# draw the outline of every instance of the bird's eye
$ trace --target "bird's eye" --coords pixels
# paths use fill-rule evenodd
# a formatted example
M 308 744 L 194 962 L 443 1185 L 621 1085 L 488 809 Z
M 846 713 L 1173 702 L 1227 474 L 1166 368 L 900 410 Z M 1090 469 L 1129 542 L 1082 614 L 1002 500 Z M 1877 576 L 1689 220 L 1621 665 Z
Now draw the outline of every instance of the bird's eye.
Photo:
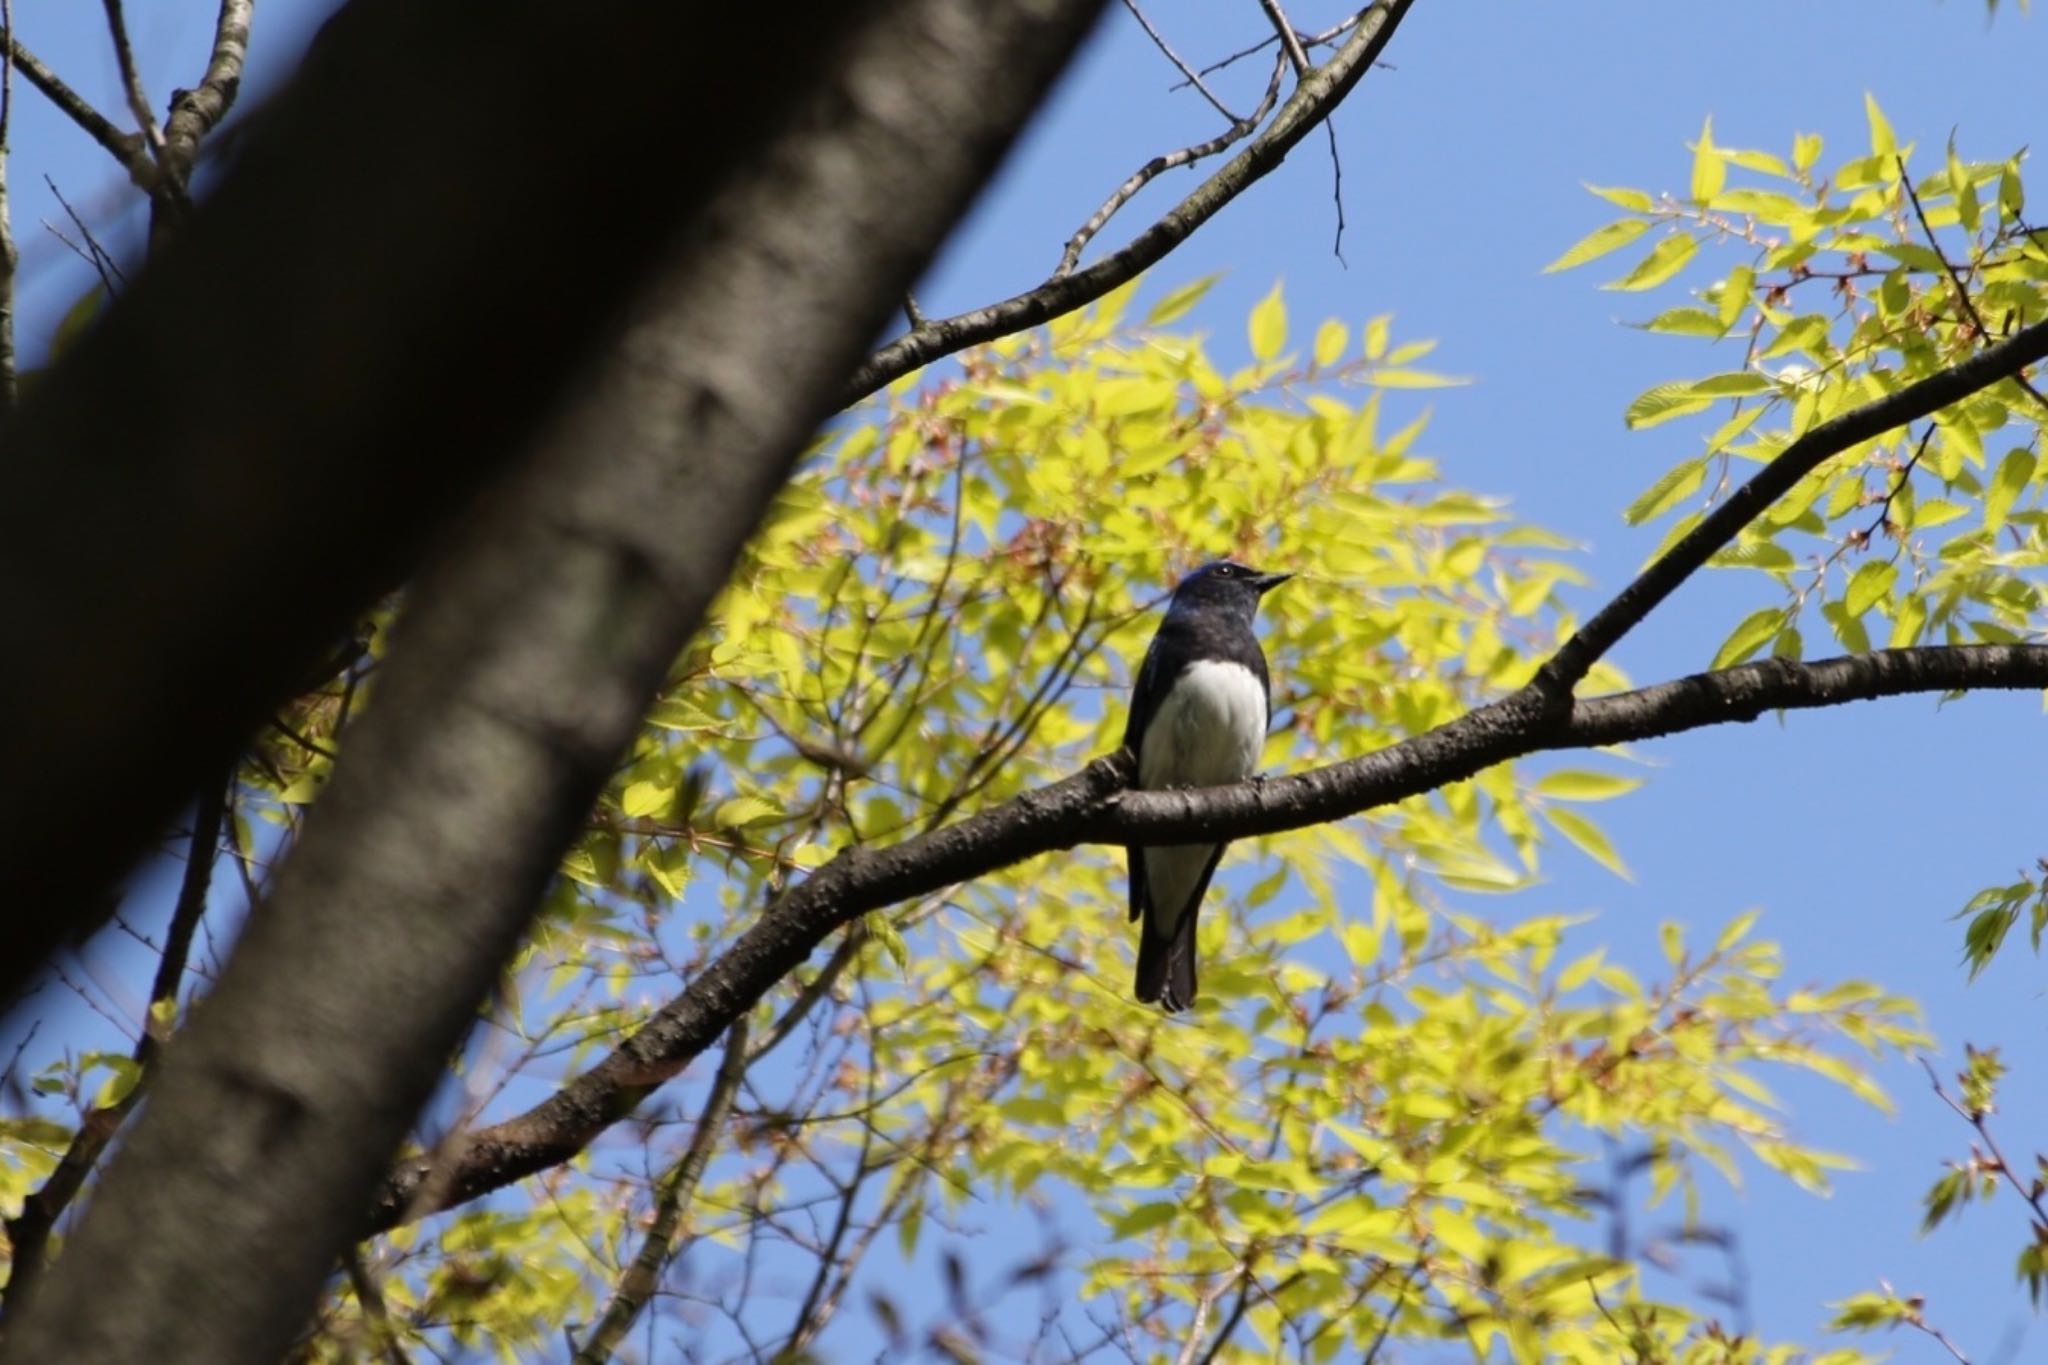
M 1220 576 L 1227 577 L 1233 576 L 1235 572 L 1234 566 L 1227 564 L 1219 566 L 1218 572 Z

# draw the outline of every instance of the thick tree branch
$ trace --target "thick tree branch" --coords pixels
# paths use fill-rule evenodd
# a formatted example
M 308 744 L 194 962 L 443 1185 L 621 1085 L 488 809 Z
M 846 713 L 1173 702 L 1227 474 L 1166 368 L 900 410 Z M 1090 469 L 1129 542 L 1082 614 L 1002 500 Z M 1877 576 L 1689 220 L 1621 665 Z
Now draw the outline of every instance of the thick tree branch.
M 246 61 L 254 0 L 222 0 L 216 23 L 214 41 L 202 79 L 196 88 L 174 92 L 170 116 L 164 128 L 164 157 L 168 171 L 182 184 L 190 178 L 202 141 L 224 119 L 234 103 Z
M 922 324 L 872 354 L 841 393 L 842 406 L 851 405 L 897 379 L 945 355 L 1035 326 L 1097 300 L 1158 262 L 1230 202 L 1278 166 L 1289 152 L 1342 102 L 1391 39 L 1414 0 L 1381 0 L 1365 11 L 1347 41 L 1330 59 L 1304 76 L 1265 130 L 1186 198 L 1121 249 L 1083 269 L 1057 276 L 1033 289 L 993 305 Z
M 1537 681 L 1555 697 L 1566 696 L 1608 650 L 1756 517 L 1826 459 L 1969 396 L 2001 380 L 2021 374 L 2025 367 L 2048 356 L 2048 320 L 2044 320 L 1958 363 L 1884 397 L 1837 416 L 1807 431 L 1707 516 L 1579 629 L 1544 667 Z
M 512 478 L 487 495 L 414 586 L 378 687 L 262 914 L 255 915 L 220 982 L 170 1055 L 154 1097 L 23 1322 L 9 1328 L 0 1359 L 172 1364 L 276 1360 L 353 1232 L 391 1155 L 521 935 L 551 875 L 669 668 L 861 353 L 1099 13 L 1102 0 L 878 0 L 780 5 L 773 20 L 727 6 L 605 5 L 563 25 L 556 7 L 495 3 L 487 19 L 457 4 L 473 28 L 453 69 L 433 46 L 435 67 L 470 72 L 478 40 L 538 42 L 548 70 L 604 70 L 574 106 L 580 115 L 595 90 L 646 83 L 666 107 L 632 138 L 612 126 L 567 161 L 589 160 L 596 144 L 671 142 L 682 102 L 717 97 L 739 102 L 706 115 L 719 137 L 682 139 L 598 201 L 623 210 L 638 184 L 696 180 L 708 199 L 660 243 L 661 270 L 639 286 L 613 347 Z M 493 285 L 518 295 L 540 274 L 583 290 L 582 271 L 538 271 L 529 260 Z M 730 54 L 762 46 L 764 23 L 779 25 L 775 81 Z M 676 159 L 698 143 L 737 158 L 709 182 Z M 562 197 L 561 168 L 521 146 L 527 179 Z M 546 81 L 489 93 L 565 118 L 565 106 L 533 97 Z M 665 31 L 682 16 L 726 26 L 712 35 Z M 164 255 L 180 262 L 205 225 L 195 220 Z M 389 0 L 401 15 L 438 16 L 448 7 Z M 677 54 L 696 54 L 703 80 L 678 78 Z M 561 49 L 569 34 L 596 44 L 581 57 Z M 417 137 L 423 115 L 394 98 Z
M 745 1009 L 804 960 L 828 934 L 868 912 L 1082 843 L 1191 842 L 1269 834 L 1345 818 L 1471 777 L 1488 766 L 1541 751 L 1602 746 L 1755 718 L 1769 711 L 1812 708 L 1911 693 L 2048 687 L 2048 646 L 1984 646 L 1901 649 L 1806 663 L 1770 660 L 1577 703 L 1568 712 L 1544 706 L 1528 690 L 1372 755 L 1312 771 L 1201 791 L 1127 791 L 1127 760 L 1122 754 L 1098 760 L 1072 777 L 886 850 L 847 852 L 790 891 L 698 978 L 599 1064 L 523 1115 L 470 1134 L 444 1187 L 446 1208 L 570 1159 L 703 1051 Z M 416 1161 L 398 1168 L 379 1194 L 372 1222 L 377 1230 L 431 1210 L 412 1207 L 428 1169 Z

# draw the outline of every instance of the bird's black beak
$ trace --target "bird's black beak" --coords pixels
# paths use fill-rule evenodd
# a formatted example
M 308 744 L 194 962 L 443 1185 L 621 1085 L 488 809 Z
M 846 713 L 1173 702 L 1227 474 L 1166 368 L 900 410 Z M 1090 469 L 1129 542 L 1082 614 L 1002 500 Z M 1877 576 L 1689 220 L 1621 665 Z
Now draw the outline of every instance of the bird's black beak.
M 1259 573 L 1252 578 L 1252 584 L 1257 590 L 1262 595 L 1293 577 L 1291 573 Z

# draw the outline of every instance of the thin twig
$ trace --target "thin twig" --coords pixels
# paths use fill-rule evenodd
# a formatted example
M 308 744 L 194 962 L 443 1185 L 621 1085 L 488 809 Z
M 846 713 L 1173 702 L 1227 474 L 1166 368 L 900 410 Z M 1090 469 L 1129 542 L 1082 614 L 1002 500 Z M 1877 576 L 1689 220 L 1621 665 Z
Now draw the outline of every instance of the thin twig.
M 58 239 L 93 266 L 109 299 L 119 297 L 127 283 L 124 273 L 111 253 L 102 246 L 87 223 L 58 188 L 53 180 L 46 174 L 44 178 L 47 187 L 81 235 L 84 243 L 75 242 L 46 220 L 44 226 Z
M 1341 266 L 1349 268 L 1343 254 L 1343 241 L 1346 228 L 1346 220 L 1343 197 L 1343 173 L 1337 137 L 1334 126 L 1334 112 L 1324 120 L 1333 174 L 1333 200 L 1336 217 L 1333 244 L 1333 253 Z
M 1190 84 L 1228 121 L 1234 125 L 1242 122 L 1202 80 L 1200 74 L 1191 69 L 1150 22 L 1134 0 L 1122 0 L 1125 6 L 1157 48 L 1183 75 L 1185 84 Z
M 1154 158 L 1136 171 L 1109 196 L 1067 242 L 1052 278 L 1057 279 L 1071 275 L 1088 243 L 1126 203 L 1155 178 L 1177 167 L 1189 165 L 1225 150 L 1256 128 L 1277 101 L 1286 64 L 1284 58 L 1276 63 L 1264 97 L 1253 113 L 1214 138 Z
M 60 1160 L 39 1189 L 25 1199 L 21 1214 L 5 1222 L 13 1266 L 0 1300 L 11 1317 L 32 1291 L 47 1258 L 47 1242 L 60 1218 L 76 1198 L 101 1155 L 145 1094 L 170 1027 L 158 1013 L 166 1004 L 175 1005 L 194 933 L 204 914 L 225 813 L 228 782 L 225 774 L 199 791 L 184 872 L 150 994 L 148 1010 L 131 1058 L 139 1073 L 128 1090 L 116 1103 L 91 1110 L 84 1118 Z
M 1924 1055 L 1920 1060 L 1929 1077 L 1935 1094 L 1976 1130 L 1997 1170 L 2032 1209 L 2038 1222 L 2048 1226 L 2048 1206 L 2044 1206 L 2043 1192 L 2037 1191 L 2021 1180 L 2005 1158 L 1982 1113 L 1970 1110 L 1948 1094 L 1931 1062 Z
M 1300 38 L 1277 0 L 1260 0 L 1261 6 L 1273 27 L 1282 47 L 1298 76 L 1306 75 L 1311 66 Z
M 379 1350 L 388 1365 L 411 1365 L 410 1359 L 400 1343 L 382 1293 L 365 1262 L 359 1246 L 350 1245 L 343 1254 L 344 1266 L 352 1289 Z
M 1409 1288 L 1426 1266 L 1428 1242 L 1426 1238 L 1417 1245 L 1417 1255 L 1395 1290 L 1388 1310 L 1375 1335 L 1374 1340 L 1362 1359 L 1362 1365 L 1370 1365 L 1377 1357 L 1388 1338 Z
M 161 164 L 164 150 L 164 135 L 156 122 L 149 99 L 140 77 L 123 12 L 122 0 L 103 0 L 118 67 L 129 106 L 151 155 Z
M 1979 337 L 1989 342 L 1993 337 L 1977 309 L 1956 266 L 1949 259 L 1935 235 L 1916 190 L 1908 174 L 1903 156 L 1894 156 L 1900 181 L 1931 250 L 1940 262 L 1954 291 L 1959 306 L 1969 319 Z M 2013 381 L 2026 391 L 2044 411 L 2048 413 L 2048 400 L 2032 384 L 2023 372 L 2012 375 Z
M 1310 63 L 1299 36 L 1277 0 L 1260 0 L 1261 5 L 1273 27 L 1287 59 L 1293 66 L 1298 78 L 1307 74 Z M 1334 110 L 1323 120 L 1333 171 L 1333 198 L 1337 217 L 1332 251 L 1341 265 L 1345 265 L 1342 248 L 1346 224 L 1342 191 L 1342 165 L 1334 124 Z
M 75 124 L 119 162 L 138 186 L 148 190 L 156 178 L 156 169 L 140 135 L 121 130 L 61 79 L 46 65 L 14 38 L 12 26 L 7 24 L 4 34 L 9 60 L 20 73 Z
M 1186 1339 L 1174 1365 L 1195 1365 L 1195 1353 L 1200 1347 L 1207 1322 L 1215 1303 L 1245 1272 L 1245 1268 L 1239 1264 L 1199 1296 L 1195 1314 Z
M 725 1124 L 749 1063 L 747 1018 L 742 1014 L 728 1032 L 724 1056 L 684 1156 L 661 1185 L 653 1222 L 632 1265 L 628 1268 L 601 1319 L 574 1356 L 576 1365 L 604 1365 L 653 1295 L 671 1253 L 674 1238 Z
M 17 399 L 17 367 L 15 345 L 15 285 L 19 259 L 11 224 L 11 206 L 8 195 L 8 162 L 14 66 L 12 43 L 0 45 L 0 414 L 13 412 Z M 12 33 L 12 0 L 0 0 L 0 31 Z
M 1015 333 L 1083 307 L 1137 277 L 1179 245 L 1229 203 L 1276 168 L 1288 153 L 1349 94 L 1392 37 L 1415 0 L 1380 0 L 1360 14 L 1358 25 L 1335 55 L 1305 75 L 1262 132 L 1178 204 L 1115 253 L 1064 276 L 1056 276 L 1019 295 L 970 312 L 928 322 L 878 349 L 858 368 L 839 396 L 840 406 L 850 406 L 927 363 L 971 346 Z
M 1369 6 L 1323 32 L 1303 40 L 1302 45 L 1306 50 L 1328 45 L 1358 25 L 1370 10 Z M 1210 75 L 1278 43 L 1278 35 L 1266 38 L 1230 54 L 1200 69 L 1199 74 Z M 1179 89 L 1188 83 L 1184 81 L 1171 88 Z

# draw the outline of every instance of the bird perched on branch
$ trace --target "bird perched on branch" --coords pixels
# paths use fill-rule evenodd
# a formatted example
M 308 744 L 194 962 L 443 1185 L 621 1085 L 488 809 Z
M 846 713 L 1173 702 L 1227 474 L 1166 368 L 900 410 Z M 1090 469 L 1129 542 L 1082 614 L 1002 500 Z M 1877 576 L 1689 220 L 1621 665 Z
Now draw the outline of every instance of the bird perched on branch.
M 1226 785 L 1251 776 L 1261 756 L 1268 722 L 1270 691 L 1267 665 L 1252 626 L 1261 596 L 1292 575 L 1259 572 L 1233 561 L 1218 561 L 1194 571 L 1179 583 L 1138 674 L 1124 744 L 1136 758 L 1138 788 L 1149 789 Z M 1199 907 L 1224 848 L 1221 843 L 1127 848 L 1133 921 L 1142 919 L 1135 982 L 1135 997 L 1175 1013 L 1192 1005 L 1196 992 L 1196 926 Z

